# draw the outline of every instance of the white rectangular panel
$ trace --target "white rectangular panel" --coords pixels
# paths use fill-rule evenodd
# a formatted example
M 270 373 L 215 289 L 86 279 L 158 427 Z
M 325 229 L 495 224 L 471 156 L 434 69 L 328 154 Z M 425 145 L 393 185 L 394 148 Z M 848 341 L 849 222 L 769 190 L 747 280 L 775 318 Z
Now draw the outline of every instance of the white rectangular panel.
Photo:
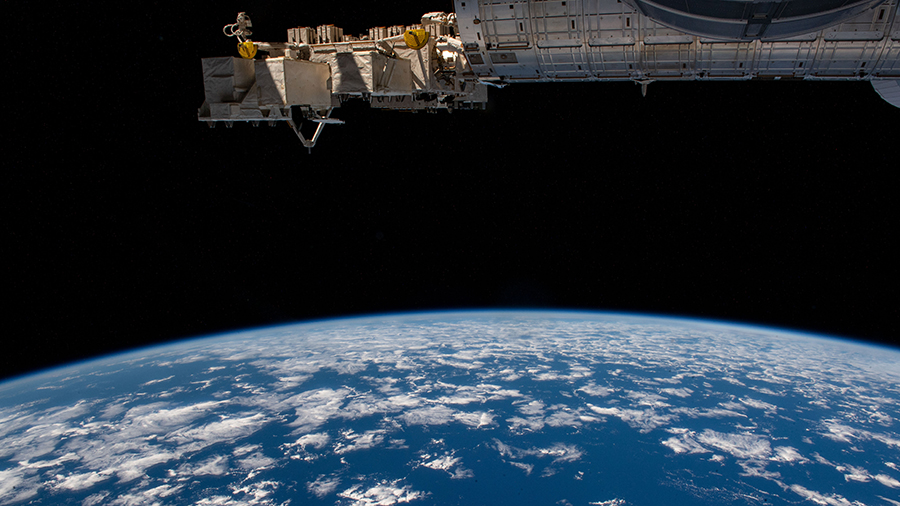
M 561 39 L 557 40 L 541 40 L 536 43 L 539 48 L 556 48 L 575 47 L 579 47 L 583 46 L 583 41 L 579 39 Z
M 625 37 L 615 37 L 597 38 L 593 38 L 588 41 L 588 44 L 593 47 L 614 46 L 635 45 L 635 38 L 630 36 Z
M 667 36 L 647 36 L 643 39 L 644 45 L 678 44 L 689 44 L 693 43 L 693 36 L 689 35 L 669 35 Z
M 825 40 L 832 41 L 878 41 L 884 38 L 884 32 L 878 31 L 857 31 L 855 32 L 827 32 L 825 35 Z

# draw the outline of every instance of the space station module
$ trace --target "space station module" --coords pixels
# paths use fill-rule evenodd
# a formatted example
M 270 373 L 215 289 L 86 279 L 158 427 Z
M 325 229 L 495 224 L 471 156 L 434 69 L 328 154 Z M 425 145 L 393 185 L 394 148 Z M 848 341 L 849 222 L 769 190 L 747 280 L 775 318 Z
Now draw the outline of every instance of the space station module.
M 354 36 L 333 25 L 289 28 L 286 42 L 258 42 L 251 39 L 252 22 L 242 12 L 235 23 L 224 26 L 224 34 L 237 38 L 239 55 L 202 59 L 205 98 L 197 117 L 208 124 L 244 122 L 288 123 L 307 148 L 314 146 L 325 125 L 343 123 L 331 113 L 348 99 L 369 101 L 372 108 L 430 112 L 485 108 L 488 86 L 502 87 L 513 83 L 588 81 L 633 81 L 646 94 L 649 83 L 667 81 L 804 80 L 870 81 L 878 94 L 889 103 L 900 108 L 900 25 L 897 0 L 455 0 L 455 13 L 434 12 L 423 15 L 417 24 L 370 28 L 367 33 Z M 299 126 L 305 121 L 318 124 L 313 135 L 304 135 Z

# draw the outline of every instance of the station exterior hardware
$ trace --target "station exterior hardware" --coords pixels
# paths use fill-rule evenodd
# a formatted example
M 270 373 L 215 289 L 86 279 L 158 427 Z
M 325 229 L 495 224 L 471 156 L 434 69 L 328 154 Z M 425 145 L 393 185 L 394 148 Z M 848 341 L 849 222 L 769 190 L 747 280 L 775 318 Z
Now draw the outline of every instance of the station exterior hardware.
M 241 122 L 289 125 L 305 147 L 312 149 L 327 124 L 343 124 L 331 114 L 350 98 L 368 101 L 372 108 L 430 112 L 485 108 L 488 87 L 530 82 L 633 81 L 646 95 L 649 83 L 669 81 L 806 80 L 870 81 L 880 97 L 900 108 L 900 24 L 896 0 L 455 0 L 455 13 L 434 12 L 423 15 L 417 24 L 370 28 L 367 33 L 353 37 L 334 25 L 288 28 L 286 42 L 253 42 L 250 16 L 243 12 L 222 31 L 238 41 L 237 56 L 202 58 L 205 99 L 197 117 L 211 126 Z M 316 124 L 315 133 L 308 137 L 299 128 L 304 121 Z

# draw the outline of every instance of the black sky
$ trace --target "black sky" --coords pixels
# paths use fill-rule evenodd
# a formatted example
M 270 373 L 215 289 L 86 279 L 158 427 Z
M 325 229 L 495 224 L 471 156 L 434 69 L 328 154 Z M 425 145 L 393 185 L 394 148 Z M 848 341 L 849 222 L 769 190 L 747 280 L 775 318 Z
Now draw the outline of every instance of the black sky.
M 287 128 L 209 128 L 195 119 L 203 94 L 200 58 L 233 54 L 234 42 L 219 31 L 242 10 L 252 15 L 257 40 L 283 40 L 287 27 L 334 23 L 353 34 L 371 26 L 413 22 L 424 12 L 450 9 L 449 1 L 348 4 L 200 2 L 188 7 L 160 3 L 77 12 L 45 12 L 37 5 L 13 6 L 14 39 L 23 43 L 7 60 L 15 80 L 3 105 L 14 131 L 5 135 L 4 236 L 9 349 L 0 361 L 0 378 L 131 347 L 246 327 L 364 313 L 453 308 L 534 307 L 629 311 L 734 320 L 898 344 L 897 196 L 900 110 L 881 101 L 868 83 L 751 82 L 747 83 L 653 83 L 645 99 L 633 84 L 518 85 L 492 91 L 489 111 L 426 115 L 372 110 L 352 103 L 334 114 L 348 123 L 328 129 L 310 156 Z

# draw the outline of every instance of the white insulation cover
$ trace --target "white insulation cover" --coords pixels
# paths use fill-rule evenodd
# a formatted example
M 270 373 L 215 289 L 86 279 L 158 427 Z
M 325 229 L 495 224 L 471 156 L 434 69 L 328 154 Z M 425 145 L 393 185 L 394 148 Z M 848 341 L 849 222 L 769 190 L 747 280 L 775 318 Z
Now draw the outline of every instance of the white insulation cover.
M 333 92 L 337 94 L 346 93 L 371 93 L 377 91 L 377 86 L 381 79 L 385 64 L 385 57 L 379 53 L 373 52 L 342 52 L 336 53 L 314 54 L 311 60 L 329 65 L 331 69 Z
M 433 83 L 430 77 L 430 55 L 435 43 L 433 38 L 430 38 L 427 46 L 419 50 L 415 50 L 402 46 L 396 46 L 394 49 L 399 58 L 410 62 L 413 84 L 414 88 L 423 90 L 431 88 Z
M 401 59 L 392 58 L 386 60 L 383 74 L 377 90 L 387 95 L 394 94 L 406 95 L 412 92 L 412 75 L 410 61 Z
M 259 94 L 259 105 L 297 105 L 310 106 L 314 108 L 327 108 L 331 106 L 331 68 L 326 64 L 307 61 L 286 59 L 282 57 L 262 60 L 255 60 L 256 80 Z
M 900 80 L 877 80 L 873 79 L 871 82 L 877 93 L 887 102 L 896 107 L 900 108 Z
M 230 57 L 202 58 L 202 66 L 206 101 L 210 104 L 240 102 L 255 81 L 253 60 Z

